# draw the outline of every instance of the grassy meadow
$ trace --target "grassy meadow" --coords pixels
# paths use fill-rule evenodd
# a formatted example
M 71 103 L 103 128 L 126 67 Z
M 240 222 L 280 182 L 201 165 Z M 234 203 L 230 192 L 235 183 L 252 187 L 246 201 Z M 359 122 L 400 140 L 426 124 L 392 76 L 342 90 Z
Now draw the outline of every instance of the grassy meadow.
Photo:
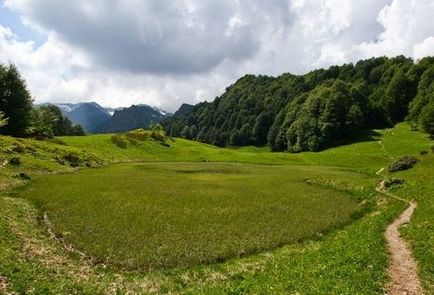
M 165 162 L 159 163 L 116 165 L 101 169 L 84 170 L 72 175 L 57 175 L 37 178 L 20 196 L 33 201 L 48 214 L 58 232 L 79 249 L 104 262 L 131 269 L 141 269 L 183 266 L 222 261 L 234 257 L 239 257 L 318 236 L 329 229 L 348 222 L 363 208 L 358 199 L 345 191 L 309 184 L 306 180 L 318 178 L 325 174 L 331 180 L 353 180 L 367 177 L 356 173 L 327 168 L 304 166 L 270 166 L 246 164 Z
M 53 143 L 0 137 L 0 164 L 16 157 L 20 158 L 20 165 L 7 164 L 0 169 L 1 194 L 0 205 L 0 292 L 47 294 L 69 293 L 98 294 L 148 293 L 229 294 L 383 294 L 387 279 L 387 252 L 384 239 L 384 229 L 406 207 L 405 203 L 376 193 L 374 189 L 381 179 L 396 177 L 404 179 L 404 184 L 390 188 L 393 193 L 404 198 L 417 200 L 419 206 L 410 225 L 401 230 L 415 253 L 426 294 L 434 294 L 434 193 L 433 180 L 434 155 L 430 148 L 433 143 L 424 134 L 413 131 L 404 123 L 394 128 L 367 132 L 358 141 L 316 153 L 272 153 L 266 148 L 221 148 L 181 139 L 168 140 L 166 144 L 151 140 L 129 144 L 124 148 L 114 145 L 109 134 L 80 137 L 62 137 Z M 420 159 L 415 167 L 405 172 L 387 173 L 387 164 L 401 155 L 415 155 Z M 42 219 L 45 211 L 52 225 Z

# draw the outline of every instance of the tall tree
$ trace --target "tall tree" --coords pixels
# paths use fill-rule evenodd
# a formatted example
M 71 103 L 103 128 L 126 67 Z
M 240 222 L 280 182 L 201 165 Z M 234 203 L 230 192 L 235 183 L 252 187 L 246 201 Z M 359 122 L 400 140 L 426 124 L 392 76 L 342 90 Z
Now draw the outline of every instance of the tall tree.
M 53 125 L 53 132 L 54 136 L 73 135 L 73 125 L 72 123 L 67 117 L 63 116 L 63 115 L 59 107 L 50 104 L 50 105 L 40 107 L 40 108 L 45 111 L 53 113 L 52 114 L 55 119 L 55 121 Z
M 30 126 L 26 131 L 27 134 L 38 139 L 50 138 L 54 136 L 54 130 L 57 123 L 57 119 L 55 115 L 51 110 L 43 107 L 34 108 L 31 112 L 31 122 Z
M 411 101 L 414 97 L 415 93 L 415 87 L 409 78 L 405 74 L 403 69 L 400 69 L 394 76 L 386 90 L 385 97 L 385 103 L 386 111 L 388 114 L 392 124 L 402 121 L 407 116 L 408 112 L 408 106 Z
M 8 124 L 0 128 L 0 133 L 20 137 L 24 136 L 27 128 L 29 127 L 31 118 L 32 102 L 31 96 L 27 89 L 25 82 L 21 77 L 20 74 L 15 66 L 11 64 L 12 65 L 6 66 L 0 65 L 0 111 L 2 111 L 8 119 Z

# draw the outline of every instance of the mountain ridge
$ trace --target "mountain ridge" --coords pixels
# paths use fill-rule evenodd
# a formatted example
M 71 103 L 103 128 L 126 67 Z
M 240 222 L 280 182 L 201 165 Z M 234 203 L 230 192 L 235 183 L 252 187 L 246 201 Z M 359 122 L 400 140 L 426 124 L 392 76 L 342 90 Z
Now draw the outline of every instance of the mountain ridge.
M 144 104 L 133 105 L 129 107 L 120 107 L 116 108 L 104 107 L 95 102 L 91 101 L 92 102 L 69 103 L 63 103 L 51 102 L 39 104 L 40 105 L 47 105 L 51 104 L 57 106 L 62 112 L 66 116 L 75 124 L 80 124 L 87 133 L 103 133 L 122 132 L 138 128 L 148 128 L 150 123 L 153 122 L 157 123 L 173 115 L 173 114 L 161 108 L 151 106 Z

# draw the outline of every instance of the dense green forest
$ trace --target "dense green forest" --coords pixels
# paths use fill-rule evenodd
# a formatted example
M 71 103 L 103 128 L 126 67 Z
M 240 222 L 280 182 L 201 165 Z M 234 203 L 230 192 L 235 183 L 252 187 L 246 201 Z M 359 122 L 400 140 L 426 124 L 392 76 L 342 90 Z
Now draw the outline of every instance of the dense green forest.
M 55 105 L 33 106 L 31 95 L 28 90 L 25 82 L 17 69 L 14 65 L 4 65 L 0 64 L 0 134 L 22 137 L 28 136 L 38 138 L 43 138 L 66 135 L 84 135 L 85 133 L 80 125 L 74 125 L 69 119 L 62 115 L 61 110 Z
M 403 56 L 393 58 L 379 57 L 360 61 L 356 63 L 316 70 L 304 75 L 284 74 L 278 77 L 246 75 L 226 89 L 225 93 L 211 102 L 203 102 L 198 104 L 188 113 L 180 117 L 173 117 L 162 123 L 169 134 L 221 146 L 265 145 L 269 144 L 273 150 L 297 152 L 310 150 L 316 151 L 356 137 L 361 129 L 388 127 L 407 119 L 413 127 L 434 135 L 434 58 L 430 57 L 422 59 L 416 63 L 411 59 Z

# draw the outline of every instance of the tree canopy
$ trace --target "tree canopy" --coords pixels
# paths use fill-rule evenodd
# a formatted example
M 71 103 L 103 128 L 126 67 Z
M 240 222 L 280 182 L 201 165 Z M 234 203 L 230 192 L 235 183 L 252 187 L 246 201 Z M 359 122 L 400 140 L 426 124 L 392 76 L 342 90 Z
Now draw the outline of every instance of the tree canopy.
M 391 126 L 408 118 L 414 127 L 429 132 L 433 129 L 434 79 L 434 58 L 426 58 L 415 64 L 412 59 L 401 56 L 393 58 L 380 57 L 360 61 L 355 64 L 347 64 L 313 71 L 304 75 L 283 74 L 277 77 L 246 75 L 227 88 L 225 92 L 212 102 L 197 103 L 188 113 L 165 120 L 162 124 L 171 136 L 179 136 L 221 146 L 232 145 L 236 146 L 269 144 L 274 151 L 287 150 L 293 152 L 321 149 L 355 137 L 361 129 L 380 128 Z
M 0 64 L 0 110 L 8 120 L 6 124 L 0 127 L 0 133 L 15 136 L 24 136 L 28 127 L 29 127 L 31 119 L 32 100 L 24 81 L 21 77 L 17 69 L 14 65 L 9 65 L 7 66 Z

